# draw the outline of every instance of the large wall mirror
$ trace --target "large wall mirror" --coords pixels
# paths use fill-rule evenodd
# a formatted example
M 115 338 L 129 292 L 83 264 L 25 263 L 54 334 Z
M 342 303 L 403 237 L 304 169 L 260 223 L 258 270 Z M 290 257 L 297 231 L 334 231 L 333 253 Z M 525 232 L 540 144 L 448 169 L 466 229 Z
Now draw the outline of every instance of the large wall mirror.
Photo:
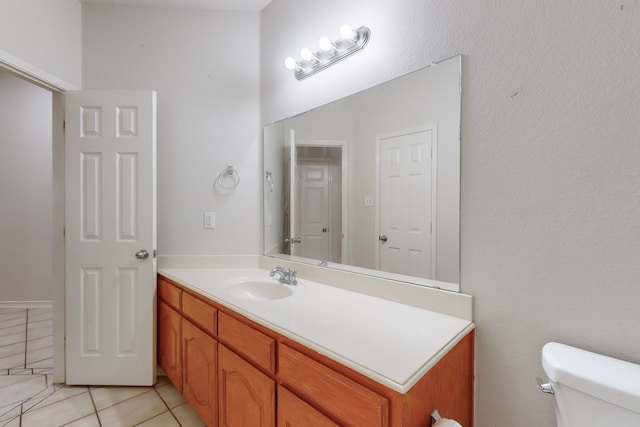
M 461 57 L 456 56 L 307 112 L 264 127 L 264 255 L 297 260 L 459 292 L 459 244 Z

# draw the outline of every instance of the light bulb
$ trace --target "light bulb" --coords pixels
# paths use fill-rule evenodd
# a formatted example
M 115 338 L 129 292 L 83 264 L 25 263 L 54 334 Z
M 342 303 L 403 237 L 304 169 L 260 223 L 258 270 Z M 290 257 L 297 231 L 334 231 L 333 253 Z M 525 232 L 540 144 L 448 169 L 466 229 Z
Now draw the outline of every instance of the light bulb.
M 290 70 L 294 70 L 299 67 L 298 66 L 298 65 L 294 58 L 290 57 L 288 57 L 284 60 L 284 64 L 286 68 Z
M 324 36 L 319 39 L 319 46 L 321 50 L 326 51 L 330 51 L 334 50 L 334 46 L 330 39 L 328 37 Z
M 347 24 L 343 24 L 340 28 L 340 32 L 341 38 L 342 38 L 346 40 L 352 41 L 354 40 L 356 35 L 351 26 Z
M 312 61 L 314 58 L 314 56 L 309 48 L 303 48 L 300 53 L 301 58 L 306 61 Z

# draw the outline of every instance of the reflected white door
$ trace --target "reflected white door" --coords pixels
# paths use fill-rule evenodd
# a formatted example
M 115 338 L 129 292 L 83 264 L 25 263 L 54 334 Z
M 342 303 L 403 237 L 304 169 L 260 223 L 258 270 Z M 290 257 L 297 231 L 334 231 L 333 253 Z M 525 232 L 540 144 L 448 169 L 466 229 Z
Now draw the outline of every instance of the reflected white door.
M 329 223 L 330 219 L 329 176 L 329 163 L 325 161 L 300 161 L 298 171 L 299 177 L 298 181 L 299 193 L 299 227 L 301 238 L 299 254 L 304 257 L 322 260 L 330 260 Z
M 380 183 L 379 218 L 380 223 L 379 238 L 379 268 L 384 271 L 426 278 L 431 278 L 432 250 L 431 224 L 432 220 L 432 147 L 435 136 L 434 128 L 420 130 L 378 138 L 379 148 Z
M 154 256 L 156 245 L 155 192 L 156 93 L 151 91 L 80 91 L 66 93 L 66 286 L 66 383 L 71 384 L 129 385 L 153 385 L 155 378 L 155 311 L 156 265 Z

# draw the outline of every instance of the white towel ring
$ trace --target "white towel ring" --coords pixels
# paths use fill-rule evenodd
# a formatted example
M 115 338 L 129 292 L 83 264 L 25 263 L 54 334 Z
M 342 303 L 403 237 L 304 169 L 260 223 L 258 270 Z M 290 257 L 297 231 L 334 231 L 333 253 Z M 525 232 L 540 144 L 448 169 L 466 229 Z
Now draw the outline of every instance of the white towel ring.
M 240 176 L 238 172 L 232 166 L 228 166 L 227 168 L 220 173 L 217 179 L 217 184 L 222 188 L 226 190 L 233 190 L 239 185 L 240 181 Z M 229 182 L 230 180 L 230 185 L 225 185 L 225 182 Z

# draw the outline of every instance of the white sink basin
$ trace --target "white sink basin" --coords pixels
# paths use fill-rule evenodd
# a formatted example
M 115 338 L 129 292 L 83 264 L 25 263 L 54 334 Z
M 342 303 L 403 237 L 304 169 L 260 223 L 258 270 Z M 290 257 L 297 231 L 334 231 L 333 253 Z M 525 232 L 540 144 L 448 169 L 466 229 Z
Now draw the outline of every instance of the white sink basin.
M 285 298 L 292 295 L 293 291 L 289 285 L 285 285 L 275 281 L 258 280 L 239 282 L 231 285 L 226 288 L 226 292 L 236 297 L 251 300 L 258 300 L 262 301 L 267 300 L 276 300 Z

